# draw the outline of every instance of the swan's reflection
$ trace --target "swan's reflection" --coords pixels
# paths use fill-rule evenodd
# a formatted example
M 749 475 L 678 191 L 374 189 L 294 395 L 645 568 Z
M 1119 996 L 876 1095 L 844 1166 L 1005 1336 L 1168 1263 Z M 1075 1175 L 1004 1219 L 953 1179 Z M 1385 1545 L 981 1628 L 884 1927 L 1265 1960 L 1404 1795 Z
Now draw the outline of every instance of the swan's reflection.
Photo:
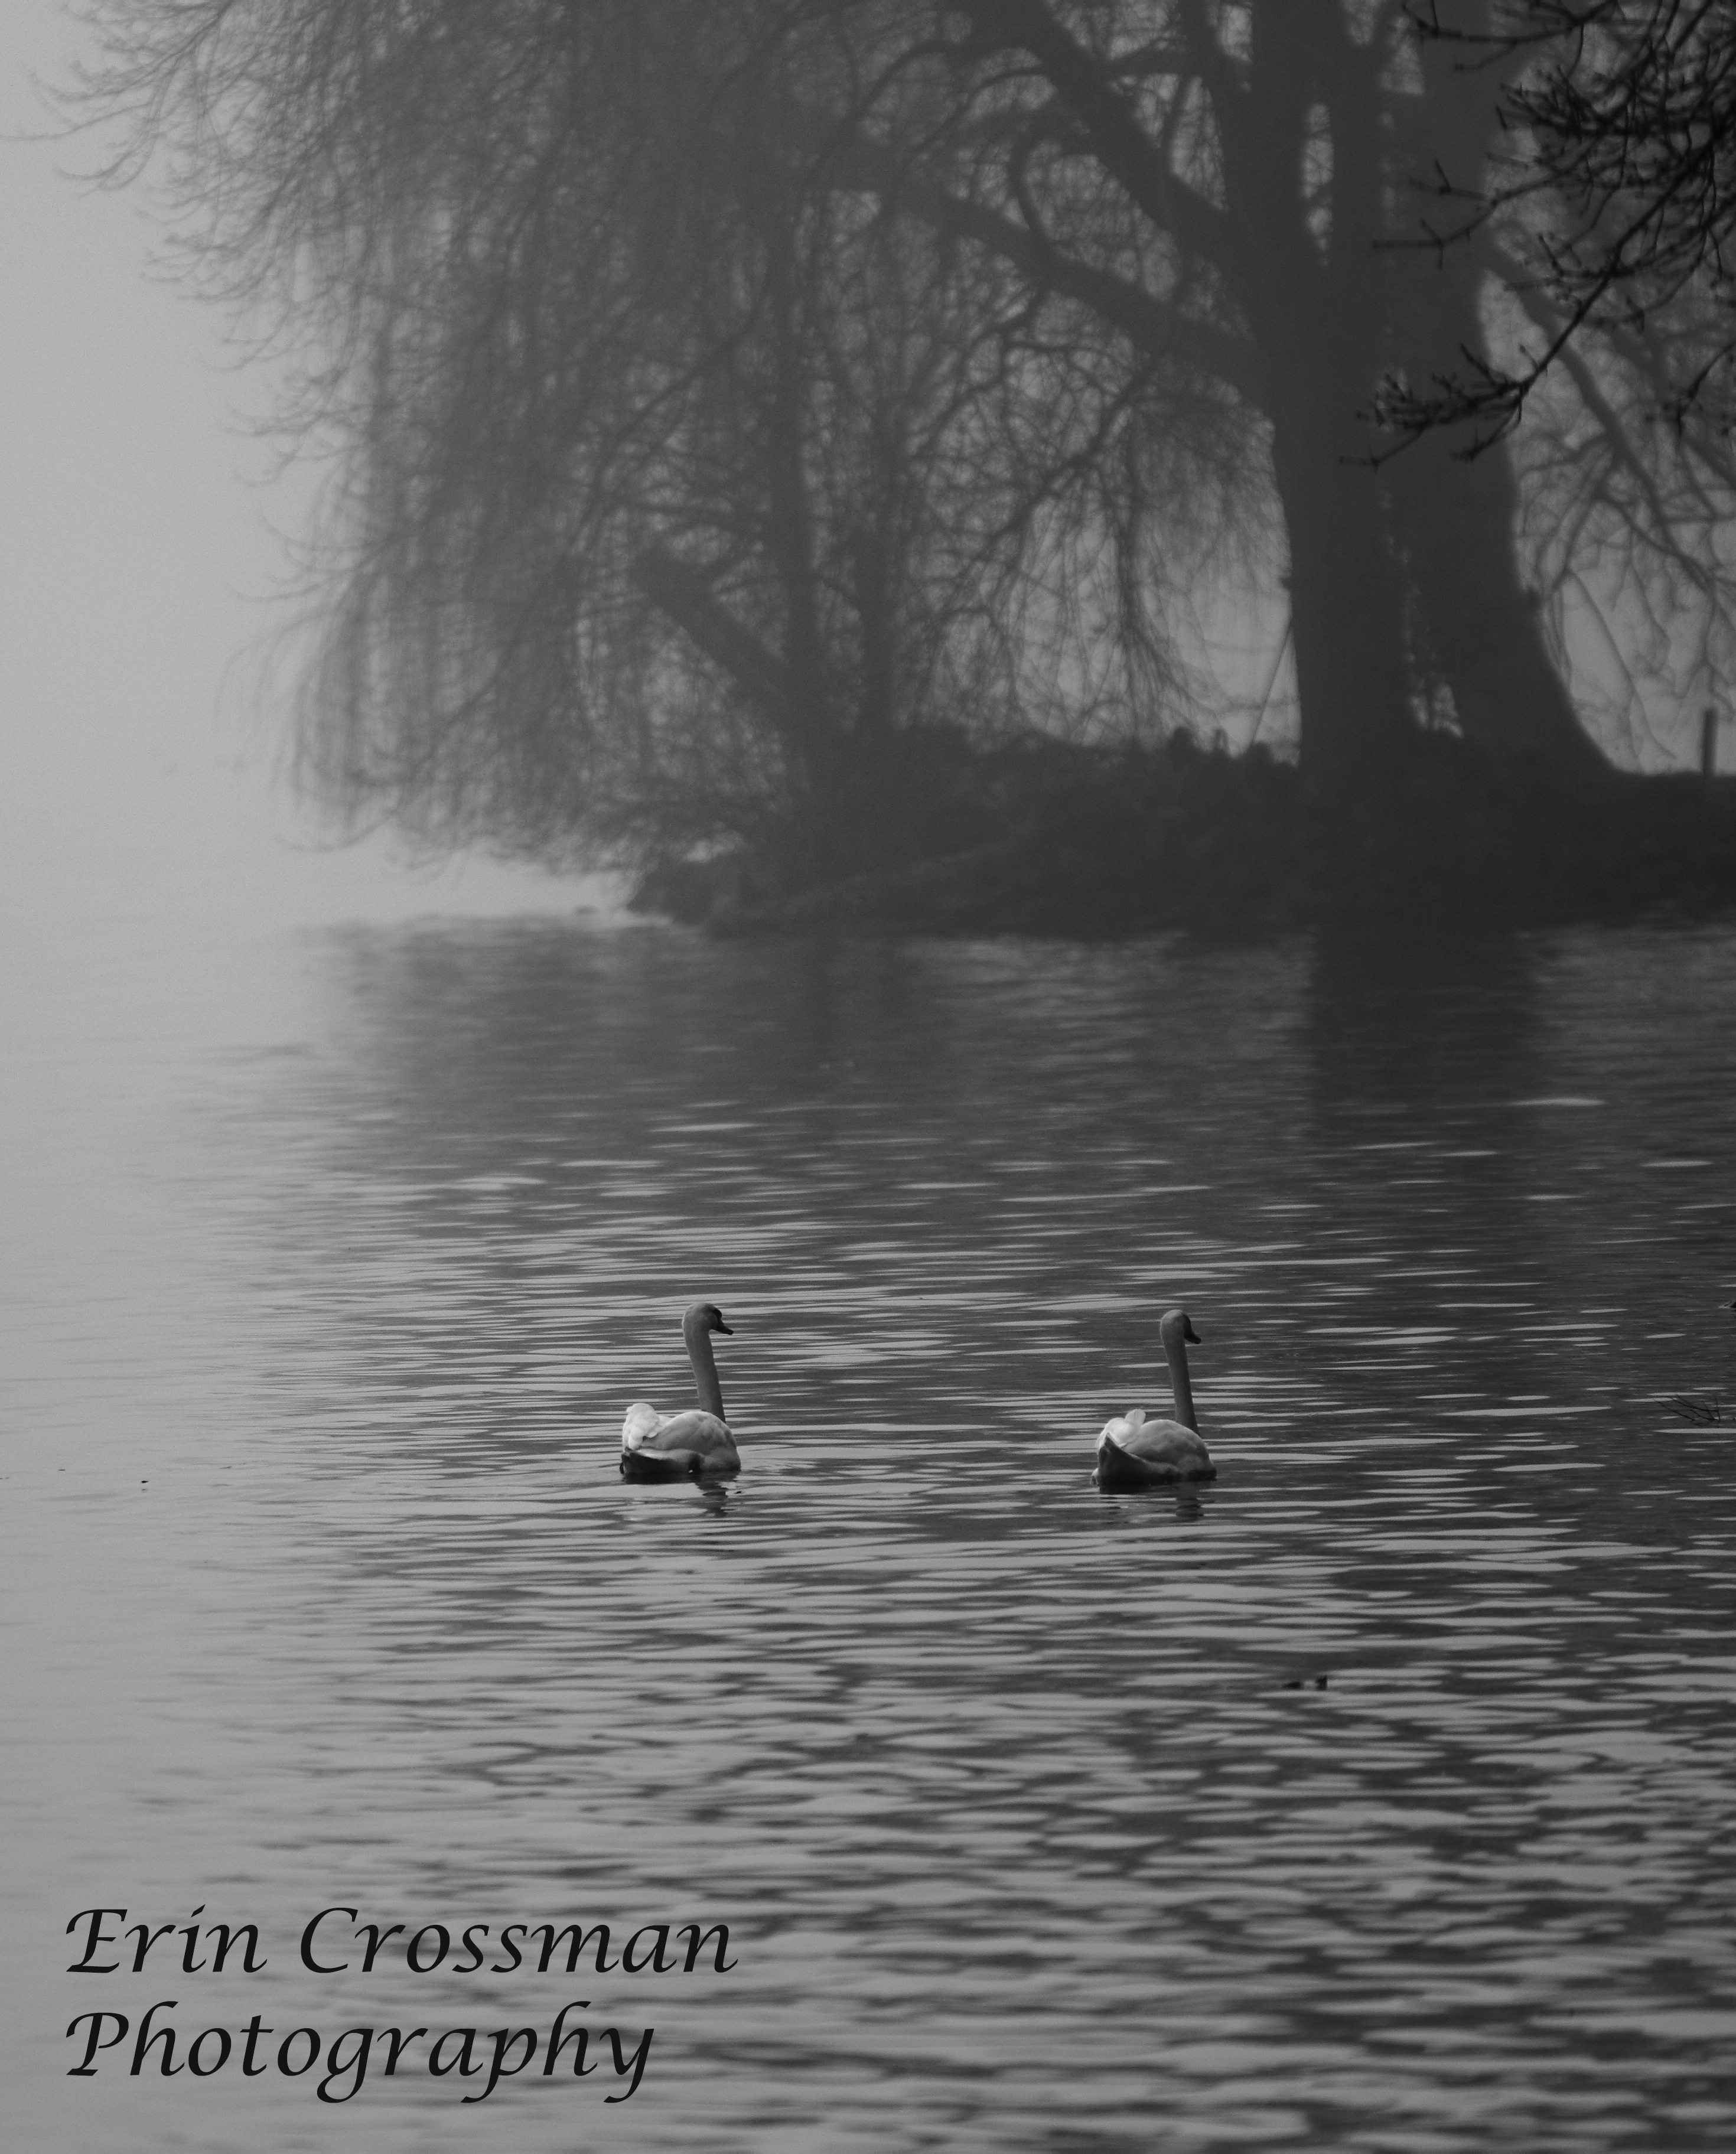
M 685 1503 L 695 1498 L 700 1510 L 721 1517 L 730 1508 L 732 1499 L 741 1500 L 741 1484 L 733 1478 L 691 1475 L 681 1478 L 646 1481 L 630 1478 L 620 1481 L 623 1493 L 629 1494 L 635 1503 Z
M 1117 1524 L 1135 1524 L 1142 1520 L 1172 1518 L 1182 1522 L 1196 1522 L 1203 1518 L 1211 1499 L 1219 1491 L 1211 1484 L 1182 1483 L 1158 1484 L 1145 1488 L 1105 1492 L 1103 1500 L 1112 1507 L 1112 1513 Z M 1098 1486 L 1094 1476 L 1084 1485 L 1095 1491 Z

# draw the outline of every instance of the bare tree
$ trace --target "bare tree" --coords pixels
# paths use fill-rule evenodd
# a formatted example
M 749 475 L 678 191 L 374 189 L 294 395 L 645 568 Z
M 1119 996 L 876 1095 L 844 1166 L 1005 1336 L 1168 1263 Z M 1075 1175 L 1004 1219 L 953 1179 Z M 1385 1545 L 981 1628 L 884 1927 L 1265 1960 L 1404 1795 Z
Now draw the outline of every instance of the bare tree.
M 1388 380 L 1378 401 L 1401 438 L 1432 457 L 1508 455 L 1520 476 L 1525 574 L 1585 700 L 1622 759 L 1642 763 L 1683 751 L 1657 730 L 1697 726 L 1702 706 L 1736 689 L 1736 561 L 1728 536 L 1736 504 L 1725 386 L 1736 327 L 1726 266 L 1736 194 L 1736 13 L 1725 0 L 1514 0 L 1480 25 L 1451 18 L 1439 5 L 1417 13 L 1428 63 L 1460 81 L 1499 89 L 1504 138 L 1483 166 L 1447 151 L 1418 181 L 1442 275 L 1483 264 L 1488 336 L 1442 349 L 1429 370 Z
M 1425 36 L 1402 0 L 519 0 L 478 9 L 461 0 L 115 0 L 100 101 L 130 124 L 121 174 L 166 150 L 202 273 L 299 331 L 307 365 L 300 417 L 337 448 L 334 610 L 303 733 L 309 771 L 350 812 L 388 812 L 430 836 L 535 848 L 809 822 L 825 853 L 885 771 L 945 720 L 986 733 L 1026 717 L 1076 730 L 1159 724 L 1188 690 L 1189 614 L 1227 572 L 1266 579 L 1289 606 L 1305 765 L 1345 799 L 1405 784 L 1419 727 L 1445 721 L 1493 757 L 1524 753 L 1566 780 L 1603 768 L 1553 663 L 1535 551 L 1522 542 L 1561 473 L 1504 439 L 1468 463 L 1449 424 L 1398 457 L 1377 405 L 1463 365 L 1496 370 L 1503 293 L 1522 301 L 1494 222 L 1446 249 L 1416 244 L 1443 171 L 1482 191 L 1524 58 L 1495 45 L 1499 0 L 1443 0 Z
M 993 453 L 994 413 L 1034 361 L 995 264 L 812 181 L 808 118 L 853 94 L 829 38 L 776 38 L 781 9 L 678 0 L 513 0 L 487 10 L 445 0 L 408 11 L 381 0 L 153 0 L 105 12 L 110 60 L 92 94 L 129 127 L 117 177 L 166 150 L 197 274 L 292 338 L 306 368 L 289 421 L 335 449 L 329 626 L 305 697 L 304 774 L 349 815 L 385 814 L 443 843 L 474 837 L 539 851 L 653 834 L 663 841 L 805 820 L 826 846 L 861 809 L 865 771 L 914 727 L 1015 708 L 1033 639 L 1010 603 L 1018 564 L 1057 541 L 1051 489 Z M 1079 396 L 1043 422 L 1054 440 L 1090 423 Z
M 1483 172 L 1440 162 L 1432 189 L 1442 208 L 1433 237 L 1449 248 L 1493 226 L 1509 251 L 1516 287 L 1529 283 L 1547 295 L 1547 309 L 1533 309 L 1535 334 L 1504 365 L 1468 350 L 1455 372 L 1396 387 L 1382 400 L 1386 416 L 1411 431 L 1474 421 L 1477 447 L 1516 423 L 1534 388 L 1581 341 L 1608 330 L 1628 332 L 1647 345 L 1651 373 L 1666 349 L 1647 333 L 1661 314 L 1669 319 L 1670 377 L 1657 382 L 1663 409 L 1682 418 L 1736 350 L 1730 283 L 1736 229 L 1736 9 L 1728 0 L 1509 0 L 1487 23 L 1465 24 L 1433 0 L 1417 11 L 1419 33 L 1461 75 L 1499 82 L 1509 148 Z
M 1436 65 L 1399 0 L 963 0 L 927 8 L 888 0 L 833 0 L 893 83 L 926 66 L 953 84 L 958 118 L 948 142 L 911 141 L 869 116 L 848 176 L 1017 271 L 1033 291 L 1064 299 L 1121 342 L 1129 379 L 1141 369 L 1173 406 L 1230 401 L 1264 452 L 1266 488 L 1243 499 L 1244 521 L 1282 528 L 1305 762 L 1330 788 L 1353 794 L 1399 773 L 1434 681 L 1463 735 L 1496 756 L 1526 753 L 1569 777 L 1602 767 L 1553 666 L 1516 548 L 1518 499 L 1512 464 L 1499 452 L 1468 470 L 1444 449 L 1377 470 L 1391 437 L 1369 420 L 1384 383 L 1432 375 L 1453 353 L 1482 348 L 1483 262 L 1456 258 L 1442 268 L 1405 243 L 1417 235 L 1415 169 L 1446 156 L 1480 164 L 1499 127 L 1498 84 Z M 1487 27 L 1490 0 L 1456 0 L 1460 28 Z

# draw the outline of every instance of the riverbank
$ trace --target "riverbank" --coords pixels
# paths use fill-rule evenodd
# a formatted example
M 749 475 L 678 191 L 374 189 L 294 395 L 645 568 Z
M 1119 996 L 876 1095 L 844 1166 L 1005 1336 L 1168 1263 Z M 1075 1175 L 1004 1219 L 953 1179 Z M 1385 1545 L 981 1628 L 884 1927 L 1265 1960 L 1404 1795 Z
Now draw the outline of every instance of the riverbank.
M 1616 776 L 1568 792 L 1527 766 L 1492 764 L 1439 734 L 1427 738 L 1402 784 L 1376 801 L 1348 806 L 1319 800 L 1294 767 L 1259 750 L 1236 757 L 1198 748 L 1184 735 L 1156 751 L 1096 751 L 1037 743 L 933 773 L 909 820 L 882 809 L 874 819 L 886 835 L 843 850 L 844 872 L 791 872 L 771 848 L 656 864 L 641 880 L 631 904 L 726 935 L 824 929 L 855 932 L 1023 933 L 1099 938 L 1179 927 L 1205 934 L 1262 935 L 1330 919 L 1377 914 L 1527 925 L 1708 915 L 1736 907 L 1736 778 Z

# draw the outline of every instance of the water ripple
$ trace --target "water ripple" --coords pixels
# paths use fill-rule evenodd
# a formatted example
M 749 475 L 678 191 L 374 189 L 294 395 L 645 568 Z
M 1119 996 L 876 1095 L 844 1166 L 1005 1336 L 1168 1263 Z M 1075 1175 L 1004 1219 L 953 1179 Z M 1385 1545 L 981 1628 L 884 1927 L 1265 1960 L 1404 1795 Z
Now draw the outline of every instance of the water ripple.
M 313 937 L 170 1023 L 132 1017 L 136 1082 L 122 1095 L 64 1037 L 10 1069 L 34 1128 L 35 1247 L 8 1281 L 29 1340 L 8 1396 L 24 1437 L 5 1493 L 35 1662 L 12 1724 L 54 1763 L 8 1822 L 52 1841 L 43 1920 L 109 1889 L 166 1919 L 204 1900 L 289 1937 L 317 1905 L 355 1902 L 377 1921 L 728 1920 L 741 1965 L 722 1979 L 586 1977 L 598 2017 L 659 2028 L 646 2085 L 627 2106 L 526 2080 L 504 2091 L 515 2146 L 572 2145 L 575 2107 L 615 2145 L 696 2148 L 1713 2148 L 1736 2131 L 1732 1434 L 1671 1422 L 1662 1396 L 1728 1384 L 1736 938 L 1582 934 L 1386 959 L 1368 948 L 707 946 L 673 934 L 494 923 Z M 719 1358 L 747 1470 L 727 1489 L 624 1485 L 613 1456 L 625 1401 L 687 1396 L 679 1311 L 702 1294 L 731 1318 Z M 1093 1433 L 1110 1411 L 1164 1401 L 1154 1315 L 1173 1300 L 1195 1314 L 1197 1395 L 1223 1477 L 1204 1488 L 1105 1497 L 1088 1487 Z M 328 2116 L 276 2080 L 158 2101 L 81 2085 L 89 2146 L 324 2146 Z M 453 2095 L 411 2080 L 378 2083 L 342 2115 L 364 2150 L 474 2144 Z M 473 1985 L 398 1973 L 345 1989 L 344 2014 L 476 2016 Z M 566 1998 L 557 1975 L 495 1986 L 486 2009 L 527 2024 Z M 331 2023 L 334 2005 L 283 1953 L 273 2009 Z

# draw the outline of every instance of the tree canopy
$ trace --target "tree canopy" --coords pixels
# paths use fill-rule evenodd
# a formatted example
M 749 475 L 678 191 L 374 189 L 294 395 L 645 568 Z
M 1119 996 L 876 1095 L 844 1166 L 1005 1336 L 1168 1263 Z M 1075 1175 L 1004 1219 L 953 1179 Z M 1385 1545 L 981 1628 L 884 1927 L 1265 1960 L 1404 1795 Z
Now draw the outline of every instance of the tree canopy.
M 1432 1 L 1417 19 L 1420 36 L 1449 48 L 1463 69 L 1496 72 L 1505 84 L 1501 115 L 1512 145 L 1482 177 L 1440 171 L 1437 191 L 1449 208 L 1437 231 L 1446 245 L 1498 219 L 1526 247 L 1555 309 L 1544 339 L 1504 366 L 1483 365 L 1389 407 L 1390 415 L 1422 426 L 1473 416 L 1499 429 L 1516 423 L 1531 392 L 1577 339 L 1591 343 L 1598 329 L 1626 329 L 1657 347 L 1661 316 L 1668 325 L 1669 413 L 1682 420 L 1736 351 L 1729 307 L 1736 230 L 1736 9 L 1728 0 L 1514 0 L 1489 25 L 1473 31 L 1452 22 Z
M 1582 358 L 1567 320 L 1601 321 L 1597 258 L 1552 245 L 1535 205 L 1604 181 L 1566 161 L 1628 8 L 1443 0 L 1425 15 L 1399 0 L 120 0 L 97 7 L 109 56 L 91 94 L 127 130 L 117 176 L 161 160 L 202 275 L 291 333 L 304 362 L 292 421 L 334 445 L 340 480 L 327 540 L 333 599 L 300 735 L 309 779 L 350 813 L 389 814 L 426 837 L 547 853 L 802 827 L 823 852 L 895 778 L 899 815 L 920 820 L 942 755 L 1029 727 L 1122 739 L 1215 721 L 1288 674 L 1304 770 L 1328 794 L 1373 796 L 1401 778 L 1432 729 L 1573 784 L 1606 767 L 1563 673 L 1568 611 L 1606 620 L 1626 671 L 1723 677 L 1724 467 L 1661 442 L 1645 401 L 1660 361 L 1642 304 Z M 1491 429 L 1483 403 L 1439 404 L 1443 385 L 1515 381 L 1514 339 L 1541 322 L 1571 360 L 1523 426 Z M 1666 219 L 1652 226 L 1673 336 L 1717 339 L 1718 263 Z M 1228 690 L 1206 667 L 1215 594 L 1256 594 L 1268 651 Z M 1440 245 L 1442 201 L 1478 205 Z

